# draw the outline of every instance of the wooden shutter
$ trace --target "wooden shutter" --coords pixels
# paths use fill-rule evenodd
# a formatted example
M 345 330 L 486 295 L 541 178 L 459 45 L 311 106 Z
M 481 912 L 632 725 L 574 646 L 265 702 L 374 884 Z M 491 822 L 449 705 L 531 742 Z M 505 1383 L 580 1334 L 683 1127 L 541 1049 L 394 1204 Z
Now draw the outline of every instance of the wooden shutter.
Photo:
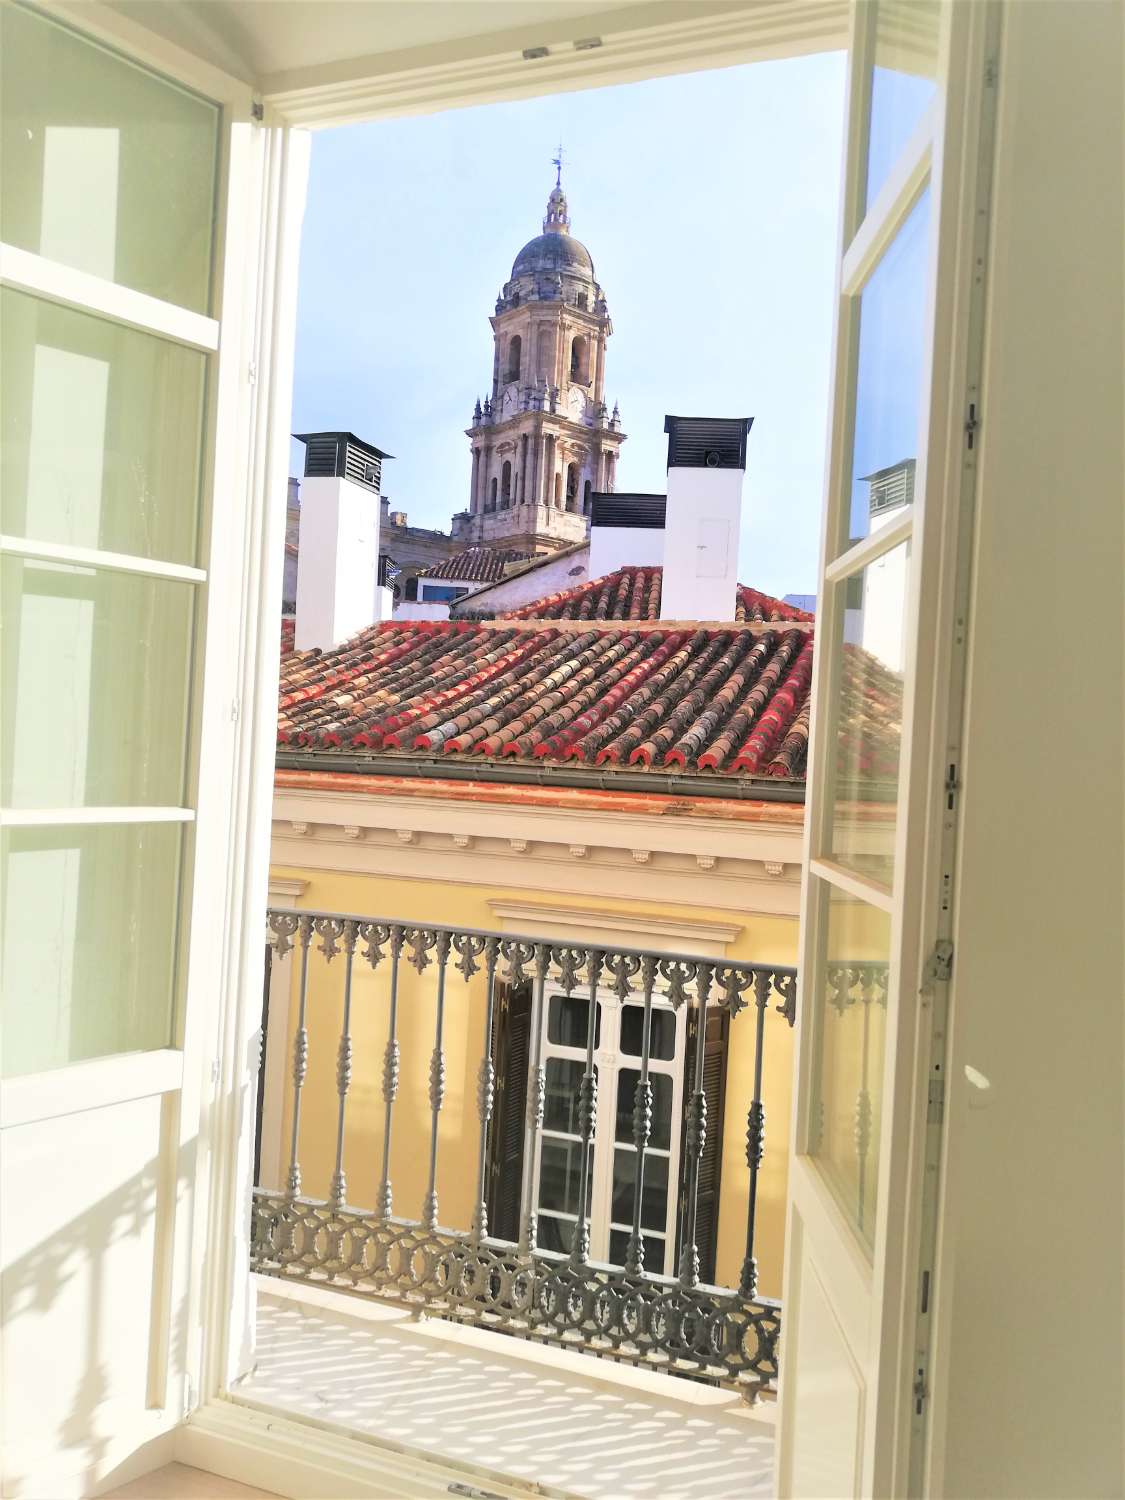
M 513 986 L 497 980 L 495 1014 L 492 1039 L 492 1059 L 496 1074 L 496 1094 L 490 1138 L 487 1203 L 490 1236 L 514 1241 L 519 1237 L 528 1074 L 531 1045 L 531 983 Z
M 703 1076 L 703 1086 L 706 1103 L 706 1137 L 700 1165 L 696 1233 L 701 1280 L 714 1283 L 718 1236 L 723 1138 L 730 1016 L 728 1010 L 708 1007 Z M 693 1008 L 688 1014 L 684 1091 L 685 1119 L 692 1092 L 696 1051 L 699 1039 L 698 1011 Z M 681 1160 L 679 1213 L 680 1231 L 677 1252 L 677 1266 L 682 1247 L 686 1192 L 686 1173 Z

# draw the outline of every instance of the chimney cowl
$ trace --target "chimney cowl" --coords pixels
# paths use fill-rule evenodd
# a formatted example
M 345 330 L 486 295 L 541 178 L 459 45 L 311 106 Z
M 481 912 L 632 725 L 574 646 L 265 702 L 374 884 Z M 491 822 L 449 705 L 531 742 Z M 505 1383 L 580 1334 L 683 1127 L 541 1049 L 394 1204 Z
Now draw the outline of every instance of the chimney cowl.
M 378 493 L 380 489 L 382 461 L 394 456 L 346 431 L 328 431 L 293 435 L 305 445 L 304 478 L 336 477 L 344 479 Z
M 667 468 L 679 467 L 745 470 L 747 439 L 754 418 L 740 418 L 686 417 L 666 414 L 664 431 L 669 435 Z

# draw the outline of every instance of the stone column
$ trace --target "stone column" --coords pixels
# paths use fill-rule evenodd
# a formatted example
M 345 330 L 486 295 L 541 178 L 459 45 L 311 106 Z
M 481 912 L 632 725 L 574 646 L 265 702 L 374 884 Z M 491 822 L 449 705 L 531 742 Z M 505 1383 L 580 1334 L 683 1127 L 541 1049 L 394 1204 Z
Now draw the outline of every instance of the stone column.
M 470 502 L 470 515 L 476 515 L 480 506 L 480 448 L 474 446 L 472 453 L 472 472 Z
M 596 359 L 593 398 L 595 406 L 595 411 L 604 398 L 604 378 L 605 338 L 604 331 L 599 331 L 596 342 Z

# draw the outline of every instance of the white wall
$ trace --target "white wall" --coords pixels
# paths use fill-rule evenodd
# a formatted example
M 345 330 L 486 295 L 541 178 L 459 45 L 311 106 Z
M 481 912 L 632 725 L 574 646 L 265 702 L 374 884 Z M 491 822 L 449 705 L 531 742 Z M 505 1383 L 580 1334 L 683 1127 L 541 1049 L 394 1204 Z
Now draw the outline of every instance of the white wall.
M 1089 1497 L 1122 1495 L 1123 1050 L 1122 873 L 1122 409 L 1122 12 L 1115 4 L 1042 2 L 1005 5 L 981 445 L 956 946 L 944 1251 L 937 1284 L 940 1347 L 935 1492 L 951 1497 Z M 987 1093 L 969 1088 L 966 1063 L 992 1081 Z
M 302 481 L 299 544 L 300 564 L 297 581 L 295 648 L 331 647 L 372 623 L 382 602 L 379 596 L 387 591 L 377 589 L 379 542 L 380 498 L 370 490 L 344 479 L 307 477 Z
M 560 591 L 581 585 L 595 575 L 590 572 L 590 550 L 588 546 L 538 565 L 526 573 L 508 578 L 464 601 L 467 609 L 499 613 L 517 609 Z
M 449 602 L 401 601 L 393 606 L 393 619 L 397 621 L 404 620 L 447 620 L 449 616 Z
M 661 611 L 663 620 L 734 620 L 736 604 L 740 520 L 744 474 L 742 470 L 676 467 L 668 468 L 664 568 Z
M 590 577 L 597 579 L 624 567 L 647 566 L 661 566 L 664 561 L 664 543 L 665 533 L 662 528 L 638 528 L 603 526 L 592 526 L 590 533 Z

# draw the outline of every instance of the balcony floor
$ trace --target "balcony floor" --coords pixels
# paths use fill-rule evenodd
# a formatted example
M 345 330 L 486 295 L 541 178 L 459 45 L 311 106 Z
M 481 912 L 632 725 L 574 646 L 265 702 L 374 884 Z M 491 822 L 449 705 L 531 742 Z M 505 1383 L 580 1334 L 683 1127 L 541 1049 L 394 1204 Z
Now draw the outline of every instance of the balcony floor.
M 415 1320 L 398 1308 L 259 1277 L 257 1366 L 232 1392 L 236 1400 L 286 1413 L 466 1470 L 467 1476 L 536 1489 L 541 1494 L 597 1500 L 658 1496 L 663 1500 L 745 1500 L 772 1495 L 773 1429 L 771 1408 L 750 1409 L 733 1393 L 431 1319 Z

